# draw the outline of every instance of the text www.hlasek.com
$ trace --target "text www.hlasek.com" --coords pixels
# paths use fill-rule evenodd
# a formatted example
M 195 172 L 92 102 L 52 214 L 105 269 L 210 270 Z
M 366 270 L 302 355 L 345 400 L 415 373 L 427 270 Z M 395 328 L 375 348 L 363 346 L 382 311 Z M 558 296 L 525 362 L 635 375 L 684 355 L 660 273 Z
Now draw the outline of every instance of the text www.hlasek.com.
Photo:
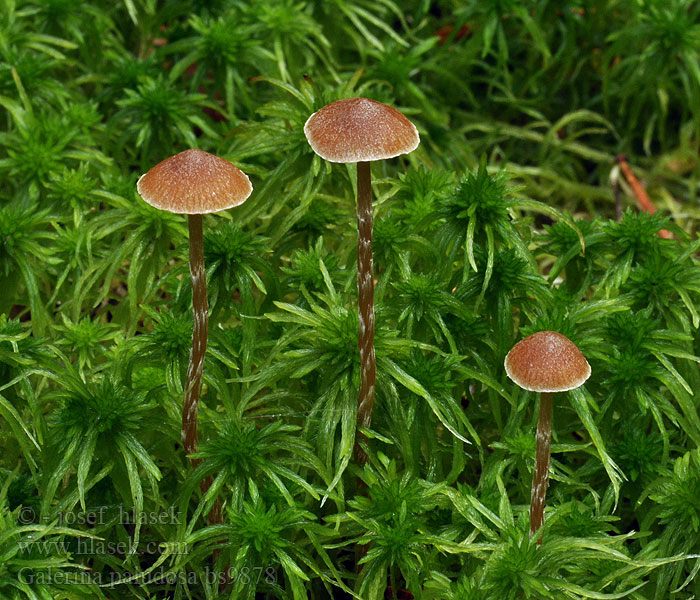
M 129 541 L 116 542 L 84 537 L 79 537 L 74 540 L 28 540 L 18 541 L 18 546 L 21 554 L 36 554 L 53 555 L 57 553 L 76 555 L 90 555 L 119 554 L 123 555 L 146 554 L 153 554 L 166 551 L 170 554 L 189 554 L 189 548 L 185 542 L 164 543 L 155 541 L 137 544 Z

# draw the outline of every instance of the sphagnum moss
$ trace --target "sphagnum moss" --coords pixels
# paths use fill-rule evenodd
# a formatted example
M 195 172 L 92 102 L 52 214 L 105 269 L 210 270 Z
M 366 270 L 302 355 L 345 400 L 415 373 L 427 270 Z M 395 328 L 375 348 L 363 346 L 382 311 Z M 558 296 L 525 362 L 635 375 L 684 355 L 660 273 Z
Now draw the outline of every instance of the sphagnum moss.
M 0 0 L 0 468 L 0 597 L 16 600 L 252 597 L 287 599 L 412 596 L 433 600 L 495 600 L 597 598 L 681 600 L 700 595 L 697 567 L 697 474 L 700 304 L 698 222 L 698 2 L 579 2 L 575 7 L 511 0 L 489 3 L 368 0 L 229 2 L 92 2 Z M 332 167 L 311 151 L 302 130 L 309 115 L 340 98 L 367 97 L 401 108 L 421 132 L 421 147 L 405 171 L 394 161 L 374 162 L 373 168 L 377 380 L 365 466 L 352 462 L 360 371 L 354 234 L 347 224 L 354 209 L 353 168 Z M 137 200 L 137 176 L 162 159 L 193 146 L 226 156 L 257 179 L 256 200 L 214 220 L 204 240 L 211 315 L 203 379 L 209 401 L 199 406 L 200 470 L 187 469 L 179 442 L 192 322 L 185 221 Z M 595 374 L 556 411 L 546 521 L 533 538 L 528 514 L 534 453 L 532 394 L 509 384 L 502 365 L 514 342 L 538 331 L 558 331 L 579 345 Z M 626 153 L 657 212 L 653 217 L 637 209 L 635 196 L 615 174 L 615 156 Z M 222 524 L 207 526 L 206 513 L 217 497 L 222 501 Z M 355 546 L 371 545 L 357 571 Z M 209 473 L 218 481 L 205 493 L 198 485 Z

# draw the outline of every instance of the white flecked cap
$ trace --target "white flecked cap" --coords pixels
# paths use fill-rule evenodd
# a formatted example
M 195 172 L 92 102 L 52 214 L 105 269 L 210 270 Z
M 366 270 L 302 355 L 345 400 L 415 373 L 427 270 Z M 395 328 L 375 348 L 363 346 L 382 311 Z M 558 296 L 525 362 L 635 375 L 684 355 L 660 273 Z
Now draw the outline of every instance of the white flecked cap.
M 523 389 L 538 392 L 559 392 L 574 389 L 582 385 L 589 377 L 591 373 L 590 365 L 575 344 L 562 334 L 552 331 L 541 331 L 526 337 L 515 345 L 506 356 L 504 365 L 508 377 Z
M 241 171 L 227 160 L 197 149 L 189 149 L 166 159 L 154 166 L 137 181 L 137 191 L 147 203 L 159 209 L 174 213 L 185 214 L 202 214 L 220 211 L 242 204 L 252 192 L 252 185 L 246 174 Z
M 417 129 L 402 113 L 392 107 L 377 101 L 365 98 L 349 98 L 332 102 L 310 116 L 304 127 L 304 132 L 308 141 L 314 152 L 329 162 L 346 163 L 381 160 L 408 153 L 416 149 L 420 141 Z

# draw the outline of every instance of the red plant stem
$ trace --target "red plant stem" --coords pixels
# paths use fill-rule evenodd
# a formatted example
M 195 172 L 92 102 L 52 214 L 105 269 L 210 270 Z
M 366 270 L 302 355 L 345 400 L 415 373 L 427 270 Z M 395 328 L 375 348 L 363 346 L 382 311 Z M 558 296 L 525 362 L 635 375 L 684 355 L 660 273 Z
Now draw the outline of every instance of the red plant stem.
M 439 38 L 438 45 L 444 45 L 450 37 L 454 29 L 454 25 L 450 24 L 435 31 L 433 35 Z M 471 34 L 471 28 L 466 24 L 462 24 L 452 41 L 457 41 L 466 36 Z
M 632 171 L 626 159 L 625 155 L 620 154 L 616 158 L 619 166 L 632 190 L 638 202 L 642 209 L 652 214 L 656 214 L 656 208 L 642 185 Z M 668 230 L 663 229 L 658 232 L 659 236 L 669 240 L 672 236 Z
M 533 536 L 544 523 L 544 510 L 548 483 L 551 447 L 552 401 L 552 392 L 541 392 L 536 440 L 536 453 L 531 495 L 530 516 L 530 535 Z M 541 538 L 537 543 L 541 544 Z
M 203 247 L 203 219 L 201 214 L 193 214 L 188 217 L 190 251 L 189 255 L 192 286 L 193 309 L 194 321 L 191 352 L 186 380 L 182 419 L 182 441 L 185 451 L 189 455 L 195 453 L 198 445 L 198 430 L 197 415 L 203 368 L 207 345 L 209 315 Z M 217 498 L 208 516 L 208 523 L 213 524 L 222 522 L 221 503 Z M 207 477 L 199 484 L 203 494 L 207 492 L 212 482 L 212 477 Z M 201 463 L 201 459 L 189 458 L 194 469 Z
M 358 345 L 360 361 L 360 388 L 358 402 L 358 426 L 370 427 L 375 392 L 376 364 L 374 341 L 375 326 L 372 235 L 373 220 L 372 213 L 371 171 L 369 162 L 357 162 L 357 208 L 358 230 L 358 272 L 359 326 Z M 358 452 L 359 447 L 356 443 L 356 457 L 362 462 L 367 462 L 363 452 Z

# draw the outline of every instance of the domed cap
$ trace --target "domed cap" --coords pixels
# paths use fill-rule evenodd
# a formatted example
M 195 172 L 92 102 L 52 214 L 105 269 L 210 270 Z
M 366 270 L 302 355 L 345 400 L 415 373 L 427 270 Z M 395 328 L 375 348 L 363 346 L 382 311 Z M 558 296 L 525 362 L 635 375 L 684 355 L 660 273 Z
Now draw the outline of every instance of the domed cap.
M 332 102 L 310 116 L 304 127 L 304 132 L 311 147 L 320 156 L 329 162 L 347 163 L 380 160 L 390 158 L 413 151 L 419 145 L 419 135 L 415 126 L 400 112 L 392 107 L 377 101 L 365 98 L 349 98 Z
M 202 214 L 220 211 L 242 204 L 252 192 L 252 186 L 247 176 L 227 160 L 197 149 L 190 149 L 165 159 L 156 165 L 140 178 L 137 183 L 137 191 L 145 201 L 156 208 L 174 213 L 189 214 Z
M 508 377 L 523 389 L 538 392 L 559 392 L 574 389 L 580 386 L 587 380 L 591 373 L 590 365 L 575 344 L 562 334 L 551 331 L 541 331 L 525 338 L 516 344 L 506 356 L 504 364 Z

